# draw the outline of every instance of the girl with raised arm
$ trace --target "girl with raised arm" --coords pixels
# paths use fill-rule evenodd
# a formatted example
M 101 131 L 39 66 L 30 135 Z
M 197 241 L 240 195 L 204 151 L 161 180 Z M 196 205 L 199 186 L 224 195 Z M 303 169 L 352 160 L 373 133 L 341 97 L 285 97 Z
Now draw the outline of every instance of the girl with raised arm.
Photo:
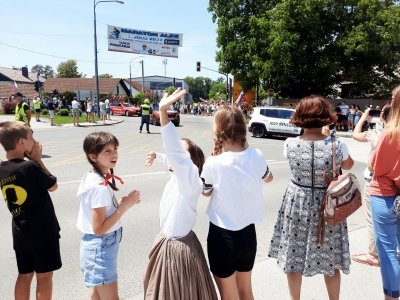
M 198 300 L 205 299 L 216 300 L 217 296 L 201 245 L 196 235 L 192 230 L 196 220 L 196 208 L 198 199 L 202 192 L 203 185 L 199 176 L 204 162 L 204 155 L 202 151 L 195 143 L 188 139 L 180 139 L 174 125 L 170 121 L 166 110 L 184 95 L 187 91 L 178 89 L 171 95 L 165 94 L 159 104 L 161 131 L 165 154 L 150 152 L 147 157 L 146 165 L 150 166 L 155 161 L 168 170 L 171 176 L 165 187 L 160 203 L 160 231 L 149 254 L 149 262 L 146 272 L 144 281 L 145 299 L 161 300 L 166 299 L 185 299 Z

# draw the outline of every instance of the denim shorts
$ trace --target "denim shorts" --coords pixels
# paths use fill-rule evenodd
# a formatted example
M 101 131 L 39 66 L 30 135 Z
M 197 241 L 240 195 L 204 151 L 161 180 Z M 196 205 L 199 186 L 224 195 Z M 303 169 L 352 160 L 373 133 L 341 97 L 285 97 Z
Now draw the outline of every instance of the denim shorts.
M 122 227 L 117 230 L 102 236 L 98 236 L 93 234 L 84 234 L 81 241 L 80 252 L 80 264 L 84 277 L 84 281 L 87 287 L 90 287 L 110 284 L 117 281 L 117 261 L 119 246 L 119 244 L 122 238 Z

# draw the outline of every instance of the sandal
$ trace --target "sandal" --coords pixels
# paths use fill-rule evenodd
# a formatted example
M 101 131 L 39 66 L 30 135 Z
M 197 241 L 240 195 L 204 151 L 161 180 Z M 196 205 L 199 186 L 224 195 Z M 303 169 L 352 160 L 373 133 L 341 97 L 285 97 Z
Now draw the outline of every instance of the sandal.
M 362 253 L 364 254 L 353 254 L 352 257 L 353 260 L 359 263 L 368 265 L 378 267 L 380 266 L 379 259 L 373 256 L 366 253 Z

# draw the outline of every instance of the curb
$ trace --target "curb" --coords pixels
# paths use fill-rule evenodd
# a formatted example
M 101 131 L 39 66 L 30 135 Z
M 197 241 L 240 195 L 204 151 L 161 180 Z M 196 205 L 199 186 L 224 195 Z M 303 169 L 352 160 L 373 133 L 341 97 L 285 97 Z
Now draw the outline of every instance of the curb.
M 78 127 L 89 127 L 106 126 L 110 126 L 124 122 L 124 120 L 120 120 L 118 121 L 112 121 L 112 123 L 104 123 L 106 124 L 100 123 L 84 123 L 78 124 L 77 128 Z

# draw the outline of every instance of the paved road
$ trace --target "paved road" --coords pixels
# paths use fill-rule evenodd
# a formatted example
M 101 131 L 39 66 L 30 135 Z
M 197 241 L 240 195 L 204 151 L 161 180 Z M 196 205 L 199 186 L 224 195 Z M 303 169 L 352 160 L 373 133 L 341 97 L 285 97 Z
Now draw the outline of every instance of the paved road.
M 162 147 L 159 127 L 150 126 L 151 134 L 139 134 L 138 130 L 140 119 L 136 117 L 114 117 L 115 120 L 125 120 L 122 123 L 103 127 L 73 127 L 69 126 L 51 127 L 45 123 L 32 123 L 35 137 L 43 144 L 44 154 L 44 161 L 50 170 L 58 177 L 59 189 L 52 196 L 61 226 L 63 268 L 54 274 L 54 299 L 87 299 L 87 291 L 83 284 L 79 264 L 79 244 L 81 235 L 75 225 L 79 205 L 76 196 L 76 192 L 80 179 L 89 166 L 83 153 L 82 142 L 85 136 L 90 132 L 102 130 L 110 131 L 117 136 L 120 142 L 119 158 L 116 173 L 126 180 L 118 193 L 122 195 L 132 189 L 139 189 L 142 194 L 142 202 L 131 210 L 123 219 L 124 235 L 119 257 L 119 277 L 120 295 L 122 299 L 142 299 L 142 277 L 146 266 L 148 253 L 158 229 L 158 202 L 164 185 L 168 179 L 168 175 L 156 167 L 148 168 L 143 166 L 145 155 L 149 150 L 162 151 Z M 266 155 L 275 178 L 271 184 L 265 185 L 263 190 L 265 202 L 265 221 L 257 226 L 258 248 L 253 279 L 256 299 L 289 299 L 285 276 L 276 265 L 275 261 L 266 257 L 266 248 L 271 235 L 276 216 L 288 178 L 288 167 L 282 156 L 283 139 L 257 139 L 249 137 L 250 145 L 260 148 Z M 343 276 L 342 299 L 377 299 L 381 297 L 379 269 L 353 263 L 350 276 Z M 0 275 L 2 279 L 0 286 L 0 299 L 11 300 L 16 272 L 14 254 L 12 249 L 9 212 L 0 205 Z M 182 116 L 182 124 L 178 129 L 180 135 L 190 137 L 201 146 L 206 154 L 212 152 L 212 119 L 208 117 L 190 116 Z M 363 211 L 360 210 L 349 219 L 351 246 L 352 251 L 362 251 L 367 247 L 366 232 Z M 303 299 L 327 299 L 322 276 L 304 279 Z M 357 143 L 348 138 L 344 137 L 349 146 L 352 155 L 357 161 L 353 171 L 360 179 L 368 156 L 368 146 Z M 205 214 L 207 199 L 201 198 L 198 205 L 198 219 L 194 229 L 205 248 L 208 226 L 208 219 Z M 0 150 L 0 157 L 4 157 L 4 151 Z M 7 118 L 0 115 L 0 121 Z

